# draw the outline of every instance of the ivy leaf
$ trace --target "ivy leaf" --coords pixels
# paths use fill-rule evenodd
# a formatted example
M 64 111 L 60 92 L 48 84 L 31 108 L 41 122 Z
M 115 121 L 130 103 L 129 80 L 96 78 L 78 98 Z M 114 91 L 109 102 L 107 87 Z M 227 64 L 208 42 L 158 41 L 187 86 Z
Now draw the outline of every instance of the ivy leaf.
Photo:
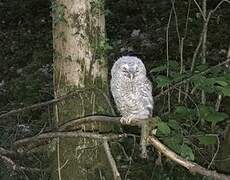
M 181 154 L 180 152 L 181 156 L 182 156 L 187 159 L 190 160 L 192 160 L 192 162 L 195 158 L 192 150 L 188 145 L 184 144 L 181 146 Z
M 199 144 L 208 145 L 212 145 L 217 143 L 217 140 L 215 136 L 200 136 L 199 138 L 198 136 L 199 142 Z
M 160 77 L 159 75 L 156 79 L 157 85 L 158 88 L 163 87 L 164 87 L 170 84 L 170 79 L 168 77 L 160 75 Z
M 168 125 L 166 124 L 168 123 L 162 122 L 158 122 L 157 127 L 158 125 L 158 129 L 162 134 L 166 135 L 170 134 L 171 131 Z

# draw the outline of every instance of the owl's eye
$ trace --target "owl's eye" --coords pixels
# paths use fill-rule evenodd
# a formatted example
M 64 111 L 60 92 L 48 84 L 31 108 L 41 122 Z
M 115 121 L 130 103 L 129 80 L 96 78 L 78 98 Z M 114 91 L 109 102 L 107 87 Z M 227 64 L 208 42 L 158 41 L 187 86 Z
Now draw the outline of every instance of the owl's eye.
M 127 68 L 125 66 L 123 67 L 122 68 L 123 73 L 124 72 L 128 72 Z

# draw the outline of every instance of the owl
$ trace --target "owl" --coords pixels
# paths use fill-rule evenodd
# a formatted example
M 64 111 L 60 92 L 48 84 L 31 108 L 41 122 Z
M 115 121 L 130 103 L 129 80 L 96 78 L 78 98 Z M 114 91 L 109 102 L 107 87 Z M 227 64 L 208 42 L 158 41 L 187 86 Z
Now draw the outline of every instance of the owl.
M 142 61 L 138 58 L 134 56 L 122 56 L 115 62 L 112 68 L 111 73 L 111 83 L 110 81 L 111 90 L 115 103 L 118 109 L 122 116 L 121 121 L 128 124 L 133 119 L 144 119 L 148 118 L 152 116 L 153 106 L 152 88 L 151 83 L 148 79 L 146 75 L 146 70 L 144 65 Z

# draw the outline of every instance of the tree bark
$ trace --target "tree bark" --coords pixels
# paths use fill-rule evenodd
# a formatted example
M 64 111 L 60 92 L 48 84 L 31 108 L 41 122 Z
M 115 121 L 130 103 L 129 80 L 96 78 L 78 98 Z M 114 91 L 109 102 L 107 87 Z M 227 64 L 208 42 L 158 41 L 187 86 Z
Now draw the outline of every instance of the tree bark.
M 54 53 L 54 89 L 56 98 L 66 94 L 71 91 L 81 88 L 87 88 L 94 87 L 94 90 L 86 91 L 78 94 L 75 98 L 69 99 L 57 104 L 55 108 L 55 121 L 54 125 L 57 126 L 73 118 L 82 117 L 94 114 L 111 114 L 110 109 L 105 98 L 108 93 L 107 70 L 107 64 L 104 57 L 105 53 L 105 21 L 103 13 L 104 11 L 103 7 L 104 3 L 103 0 L 57 0 L 53 5 L 53 31 Z M 64 180 L 73 179 L 81 180 L 92 179 L 113 179 L 109 164 L 104 153 L 103 144 L 100 140 L 96 140 L 83 138 L 58 138 L 56 141 L 55 155 L 53 156 L 54 162 L 52 165 L 52 179 L 60 179 Z M 111 131 L 112 127 L 103 125 L 99 123 L 94 123 L 91 125 L 82 125 L 82 131 L 93 131 L 106 132 Z M 95 92 L 95 87 L 99 89 Z

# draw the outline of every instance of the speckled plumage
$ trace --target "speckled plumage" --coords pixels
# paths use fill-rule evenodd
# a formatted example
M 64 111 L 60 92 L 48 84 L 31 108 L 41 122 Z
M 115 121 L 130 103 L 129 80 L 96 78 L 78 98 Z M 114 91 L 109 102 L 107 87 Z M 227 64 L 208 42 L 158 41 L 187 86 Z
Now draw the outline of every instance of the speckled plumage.
M 145 67 L 143 63 L 139 58 L 132 56 L 123 56 L 117 60 L 114 64 L 111 71 L 111 91 L 114 98 L 115 103 L 123 118 L 128 119 L 144 119 L 152 116 L 153 104 L 152 92 L 152 88 L 151 83 L 146 76 L 146 71 Z

